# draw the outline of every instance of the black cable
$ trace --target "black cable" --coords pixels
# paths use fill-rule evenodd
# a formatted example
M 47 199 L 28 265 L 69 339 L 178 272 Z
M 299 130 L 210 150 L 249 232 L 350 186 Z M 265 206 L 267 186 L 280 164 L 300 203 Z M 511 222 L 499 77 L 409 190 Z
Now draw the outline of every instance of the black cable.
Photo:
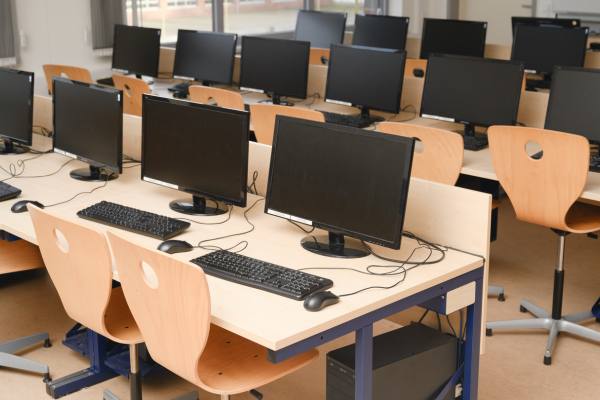
M 428 314 L 430 310 L 428 309 L 425 310 L 425 311 L 420 318 L 419 317 L 418 323 L 422 323 L 424 319 Z
M 247 186 L 247 191 L 252 194 L 257 195 L 258 195 L 258 190 L 256 184 L 259 174 L 257 170 L 256 170 L 254 171 L 253 172 L 252 179 L 251 183 Z
M 436 312 L 436 316 L 438 324 L 438 331 L 441 332 L 442 332 L 442 325 L 440 316 L 439 312 Z
M 53 136 L 53 134 L 52 130 L 40 125 L 35 125 L 34 124 L 33 129 L 37 129 L 36 128 L 40 130 L 40 133 L 34 132 L 35 134 L 39 134 L 41 135 L 49 138 Z
M 287 221 L 301 230 L 305 233 L 309 234 L 313 232 L 314 232 L 315 228 L 314 226 L 310 229 L 306 229 L 299 224 L 294 221 L 290 219 L 286 219 Z
M 26 162 L 37 159 L 46 154 L 53 152 L 53 150 L 46 151 L 42 152 L 31 150 L 31 152 L 34 156 L 22 159 L 20 159 L 10 163 L 7 170 L 5 167 L 0 166 L 0 169 L 9 175 L 9 177 L 4 179 L 0 180 L 0 182 L 3 182 L 13 178 L 19 177 L 21 175 L 25 172 Z
M 185 221 L 193 223 L 200 225 L 220 225 L 225 223 L 229 221 L 230 220 L 233 208 L 234 207 L 230 206 L 228 208 L 227 216 L 225 220 L 217 222 L 202 222 L 195 220 L 187 218 L 177 217 L 169 217 L 171 218 L 183 221 Z M 217 202 L 217 206 L 218 208 L 218 204 Z
M 17 179 L 23 179 L 40 178 L 49 177 L 54 175 L 60 172 L 65 166 L 74 161 L 77 161 L 74 159 L 69 159 L 69 160 L 63 163 L 57 170 L 47 174 L 41 175 L 30 175 L 26 176 L 20 175 L 14 177 Z
M 103 188 L 106 187 L 111 176 L 107 176 L 106 179 L 102 185 L 97 186 L 92 189 L 88 191 L 82 192 L 80 192 L 76 194 L 70 198 L 64 201 L 63 201 L 48 205 L 44 205 L 44 208 L 48 208 L 53 207 L 67 203 L 82 195 L 87 194 L 91 194 L 98 190 Z

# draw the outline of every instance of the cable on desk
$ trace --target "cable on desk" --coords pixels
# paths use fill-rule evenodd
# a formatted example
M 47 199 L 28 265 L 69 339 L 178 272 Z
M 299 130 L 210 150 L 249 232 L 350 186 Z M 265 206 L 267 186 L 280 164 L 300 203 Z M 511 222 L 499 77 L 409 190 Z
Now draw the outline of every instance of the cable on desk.
M 35 156 L 17 160 L 9 164 L 8 169 L 4 167 L 0 166 L 0 169 L 10 176 L 1 180 L 0 182 L 8 181 L 7 180 L 18 177 L 24 173 L 25 169 L 25 163 L 32 160 L 39 158 L 43 155 L 53 152 L 53 150 L 42 152 L 31 150 L 30 152 Z
M 232 206 L 228 206 L 227 216 L 225 220 L 217 222 L 203 222 L 195 220 L 189 218 L 177 217 L 169 217 L 171 218 L 183 221 L 185 221 L 200 225 L 220 225 L 225 223 L 229 221 L 230 220 L 233 208 Z M 219 204 L 215 201 L 216 206 L 218 209 Z
M 35 125 L 34 124 L 33 129 L 37 129 L 40 131 L 38 132 L 34 131 L 33 133 L 38 134 L 45 137 L 51 138 L 53 135 L 53 134 L 52 130 L 40 125 Z
M 258 190 L 256 184 L 259 174 L 257 170 L 256 170 L 254 171 L 253 172 L 252 179 L 251 183 L 247 186 L 247 191 L 252 194 L 254 195 L 258 195 Z
M 303 105 L 307 107 L 307 108 L 311 108 L 311 106 L 317 101 L 315 100 L 321 99 L 321 95 L 317 92 L 307 96 L 307 100 L 298 104 Z M 311 100 L 310 101 L 310 102 L 307 101 Z
M 95 187 L 88 191 L 80 192 L 74 195 L 70 198 L 66 200 L 48 205 L 45 205 L 44 208 L 48 208 L 53 207 L 67 203 L 82 195 L 87 194 L 91 194 L 98 190 L 103 188 L 107 186 L 109 180 L 112 175 L 111 176 L 107 176 L 107 177 L 103 184 Z
M 41 175 L 30 175 L 26 176 L 20 175 L 14 177 L 17 179 L 21 179 L 40 178 L 49 177 L 54 175 L 60 172 L 65 166 L 74 161 L 76 161 L 76 159 L 69 159 L 69 160 L 65 162 L 56 170 L 50 173 Z

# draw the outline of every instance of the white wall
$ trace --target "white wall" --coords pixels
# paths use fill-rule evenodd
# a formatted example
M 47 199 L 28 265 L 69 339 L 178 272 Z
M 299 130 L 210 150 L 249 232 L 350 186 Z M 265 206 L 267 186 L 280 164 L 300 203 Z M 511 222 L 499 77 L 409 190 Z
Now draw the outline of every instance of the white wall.
M 110 68 L 110 58 L 95 56 L 91 44 L 91 29 L 90 2 L 86 0 L 16 0 L 16 9 L 20 43 L 20 63 L 18 68 L 35 72 L 36 74 L 43 74 L 42 65 L 48 63 L 77 65 L 93 70 Z
M 409 29 L 409 36 L 421 36 L 422 30 L 422 21 L 424 17 L 435 18 L 447 18 L 448 0 L 390 0 L 390 15 L 407 16 L 410 18 Z

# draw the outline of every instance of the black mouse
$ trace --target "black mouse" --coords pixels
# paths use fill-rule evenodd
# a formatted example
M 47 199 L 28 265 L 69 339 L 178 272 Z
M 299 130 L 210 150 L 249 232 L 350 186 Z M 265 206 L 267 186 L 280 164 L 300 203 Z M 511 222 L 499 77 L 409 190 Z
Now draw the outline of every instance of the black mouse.
M 163 242 L 158 246 L 158 250 L 169 254 L 173 254 L 177 253 L 186 252 L 193 250 L 194 246 L 185 241 L 177 240 L 168 240 Z
M 413 68 L 413 75 L 416 77 L 422 78 L 425 75 L 424 70 L 419 68 L 415 68 L 414 70 Z
M 323 291 L 321 292 L 314 293 L 305 298 L 304 303 L 304 308 L 309 311 L 315 312 L 320 310 L 328 306 L 338 303 L 340 299 L 337 295 L 329 291 Z
M 11 206 L 11 211 L 14 213 L 21 213 L 26 212 L 29 210 L 27 208 L 28 204 L 32 204 L 37 207 L 43 209 L 44 207 L 42 204 L 36 201 L 26 200 L 20 200 L 13 204 L 12 208 Z

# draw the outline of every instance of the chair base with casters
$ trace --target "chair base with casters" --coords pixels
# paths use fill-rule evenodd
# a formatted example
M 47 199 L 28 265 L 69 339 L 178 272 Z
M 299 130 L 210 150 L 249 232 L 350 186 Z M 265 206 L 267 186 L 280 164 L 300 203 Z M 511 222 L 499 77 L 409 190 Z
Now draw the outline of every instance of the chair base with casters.
M 0 368 L 9 368 L 17 370 L 42 374 L 45 382 L 50 379 L 49 366 L 15 355 L 15 353 L 41 342 L 45 348 L 51 347 L 51 342 L 47 333 L 41 333 L 21 338 L 0 344 Z
M 591 311 L 579 313 L 563 316 L 562 312 L 564 281 L 564 260 L 565 240 L 568 233 L 563 231 L 555 231 L 559 237 L 559 246 L 557 264 L 555 271 L 552 312 L 550 313 L 542 308 L 526 300 L 521 301 L 520 312 L 529 312 L 536 318 L 492 322 L 488 322 L 486 326 L 486 336 L 492 336 L 494 330 L 534 329 L 541 329 L 546 330 L 549 334 L 544 355 L 544 365 L 551 365 L 552 361 L 552 355 L 559 332 L 566 332 L 578 337 L 586 339 L 600 344 L 600 332 L 591 329 L 580 325 L 581 322 L 592 320 L 594 316 Z
M 488 297 L 496 297 L 500 302 L 504 302 L 505 300 L 505 292 L 504 287 L 500 286 L 493 285 L 489 285 L 488 288 Z
M 198 394 L 199 393 L 195 391 L 183 395 L 178 397 L 172 400 L 200 400 L 200 398 Z M 259 392 L 255 390 L 251 390 L 253 391 L 247 392 L 251 395 L 257 400 L 261 400 L 263 399 L 263 395 Z M 220 398 L 222 400 L 230 400 L 231 396 L 229 395 L 221 395 Z M 107 400 L 112 400 L 110 399 L 104 399 Z
M 129 382 L 130 388 L 130 400 L 142 400 L 142 382 L 139 363 L 138 351 L 139 349 L 138 344 L 129 344 L 130 364 Z M 103 400 L 120 400 L 120 398 L 115 395 L 108 389 L 106 389 L 103 394 Z

